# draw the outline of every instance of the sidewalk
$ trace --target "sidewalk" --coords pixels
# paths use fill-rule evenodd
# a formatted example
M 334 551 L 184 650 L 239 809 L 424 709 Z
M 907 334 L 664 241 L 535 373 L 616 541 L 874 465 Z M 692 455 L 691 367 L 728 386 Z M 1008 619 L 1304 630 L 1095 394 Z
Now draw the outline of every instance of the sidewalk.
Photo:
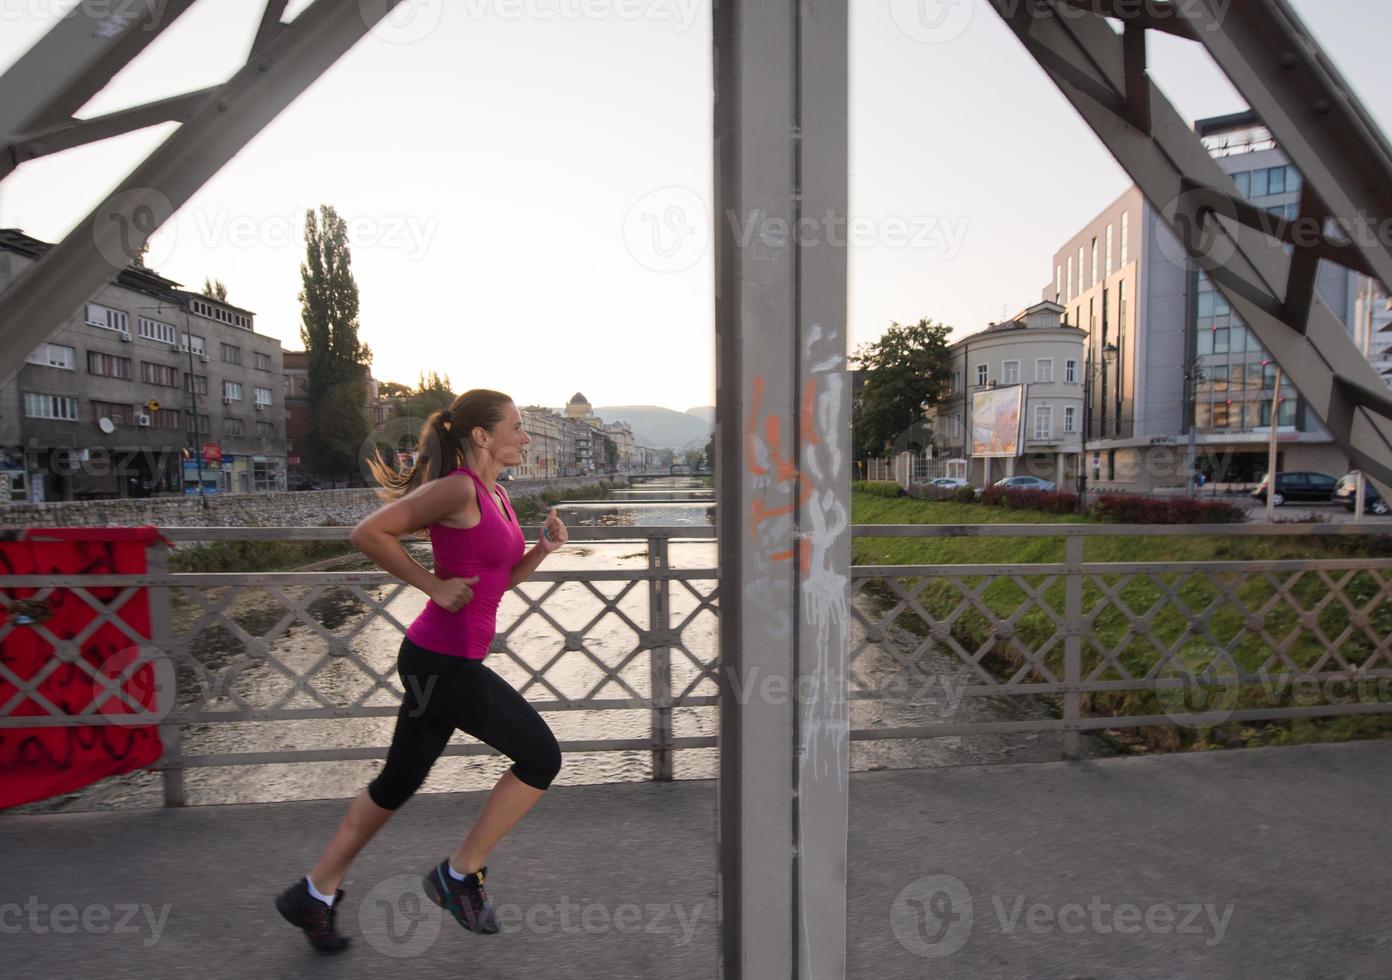
M 854 774 L 851 780 L 848 976 L 855 978 L 1285 978 L 1384 978 L 1392 973 L 1392 851 L 1385 834 L 1392 797 L 1392 741 L 1056 763 Z M 717 976 L 715 785 L 709 781 L 554 788 L 491 858 L 488 884 L 508 928 L 501 936 L 475 937 L 441 916 L 418 892 L 418 875 L 448 852 L 482 803 L 478 794 L 420 796 L 405 807 L 352 869 L 339 919 L 354 945 L 338 957 L 319 956 L 273 912 L 271 896 L 310 864 L 345 809 L 345 801 L 74 814 L 0 816 L 0 942 L 6 975 L 29 978 L 301 977 L 704 978 Z

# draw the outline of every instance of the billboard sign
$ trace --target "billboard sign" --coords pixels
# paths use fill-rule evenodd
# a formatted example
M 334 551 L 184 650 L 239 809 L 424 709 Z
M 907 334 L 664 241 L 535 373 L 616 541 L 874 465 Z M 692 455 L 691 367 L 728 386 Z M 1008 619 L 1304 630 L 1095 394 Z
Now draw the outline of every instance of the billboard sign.
M 1023 443 L 1023 417 L 1024 385 L 981 389 L 973 393 L 971 424 L 971 457 L 1015 457 L 1021 455 Z

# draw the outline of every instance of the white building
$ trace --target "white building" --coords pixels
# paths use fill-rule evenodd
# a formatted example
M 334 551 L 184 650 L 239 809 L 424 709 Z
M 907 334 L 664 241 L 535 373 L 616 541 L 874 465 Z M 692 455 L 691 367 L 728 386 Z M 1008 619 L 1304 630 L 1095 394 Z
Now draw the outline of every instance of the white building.
M 1061 490 L 1071 488 L 1081 461 L 1084 399 L 1084 332 L 1075 325 L 1062 323 L 1063 306 L 1047 301 L 1034 305 L 1013 317 L 954 343 L 951 348 L 952 390 L 934 408 L 934 457 L 967 461 L 965 476 L 973 485 L 983 486 L 1008 475 L 1033 475 L 1056 482 Z M 1011 426 L 972 417 L 983 402 L 983 391 L 1021 388 L 1013 424 L 1014 439 L 1009 438 Z

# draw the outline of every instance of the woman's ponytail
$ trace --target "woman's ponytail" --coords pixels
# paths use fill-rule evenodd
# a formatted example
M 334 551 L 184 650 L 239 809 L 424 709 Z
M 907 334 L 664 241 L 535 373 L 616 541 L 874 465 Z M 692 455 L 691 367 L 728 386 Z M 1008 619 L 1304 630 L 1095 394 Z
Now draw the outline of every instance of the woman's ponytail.
M 382 459 L 378 450 L 367 463 L 373 477 L 380 486 L 378 496 L 390 500 L 406 495 L 425 483 L 454 471 L 468 462 L 465 451 L 468 435 L 476 426 L 491 430 L 504 416 L 504 406 L 511 402 L 510 396 L 486 389 L 474 389 L 456 397 L 449 407 L 432 413 L 424 423 L 418 437 L 417 459 L 414 465 L 404 470 L 398 470 Z

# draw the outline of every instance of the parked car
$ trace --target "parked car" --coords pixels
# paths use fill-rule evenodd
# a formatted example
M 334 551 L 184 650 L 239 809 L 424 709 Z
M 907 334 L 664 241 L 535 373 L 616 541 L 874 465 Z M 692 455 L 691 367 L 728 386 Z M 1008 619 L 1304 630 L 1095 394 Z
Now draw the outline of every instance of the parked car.
M 1343 503 L 1349 512 L 1356 510 L 1356 501 L 1357 471 L 1347 474 L 1339 480 L 1334 493 L 1334 501 Z M 1369 480 L 1365 480 L 1364 489 L 1364 510 L 1379 515 L 1387 515 L 1392 509 Z
M 952 490 L 959 489 L 968 485 L 968 481 L 963 478 L 953 477 L 941 477 L 933 480 L 928 485 L 933 487 Z
M 1329 502 L 1333 497 L 1337 482 L 1334 477 L 1323 473 L 1300 471 L 1278 473 L 1276 487 L 1272 499 L 1275 506 L 1280 506 L 1289 501 L 1302 501 Z M 1265 502 L 1268 488 L 1268 476 L 1264 475 L 1261 482 L 1251 495 Z
M 290 473 L 287 478 L 287 488 L 291 491 L 303 491 L 318 490 L 322 489 L 322 485 L 318 480 L 304 474 L 298 473 Z
M 1057 489 L 1055 483 L 1037 477 L 1025 475 L 1018 475 L 1004 478 L 995 482 L 994 486 L 1006 489 L 1019 490 L 1037 490 L 1047 492 L 1053 492 Z

